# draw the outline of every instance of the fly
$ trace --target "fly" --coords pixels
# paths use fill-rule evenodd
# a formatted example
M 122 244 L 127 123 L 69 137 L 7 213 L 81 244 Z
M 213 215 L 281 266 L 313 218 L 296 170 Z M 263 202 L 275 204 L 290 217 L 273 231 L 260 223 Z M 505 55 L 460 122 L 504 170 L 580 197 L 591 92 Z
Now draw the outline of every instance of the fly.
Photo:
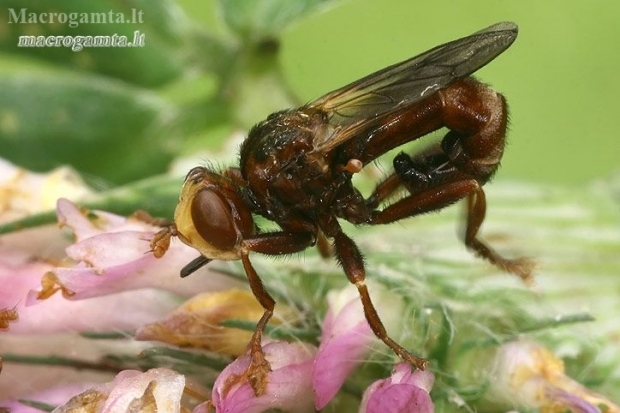
M 505 98 L 470 75 L 504 52 L 516 40 L 518 29 L 514 23 L 505 22 L 496 24 L 466 37 L 436 47 L 417 56 L 378 71 L 298 108 L 276 112 L 252 128 L 241 147 L 239 165 L 223 170 L 195 166 L 187 175 L 174 216 L 174 224 L 157 233 L 150 246 L 158 258 L 166 252 L 172 235 L 195 248 L 201 255 L 181 269 L 181 276 L 187 276 L 212 260 L 241 260 L 252 291 L 265 310 L 248 345 L 252 363 L 245 374 L 257 395 L 264 394 L 270 369 L 261 349 L 261 335 L 273 312 L 275 304 L 249 260 L 250 253 L 276 255 L 297 253 L 317 244 L 324 255 L 333 255 L 339 261 L 349 281 L 357 287 L 366 317 L 374 333 L 400 357 L 420 369 L 425 369 L 427 361 L 412 354 L 389 337 L 373 304 L 365 282 L 366 275 L 362 255 L 356 244 L 341 228 L 339 219 L 360 225 L 382 225 L 441 209 L 462 199 L 466 201 L 467 209 L 464 242 L 468 249 L 501 269 L 527 280 L 531 277 L 531 263 L 526 259 L 507 260 L 481 240 L 477 234 L 486 213 L 485 194 L 482 187 L 494 176 L 504 152 L 508 113 Z M 441 141 L 413 155 L 402 152 L 393 159 L 394 171 L 378 184 L 369 197 L 364 197 L 352 183 L 352 176 L 384 153 L 444 127 L 449 130 Z M 261 233 L 254 220 L 254 216 L 262 216 L 276 223 L 280 229 Z

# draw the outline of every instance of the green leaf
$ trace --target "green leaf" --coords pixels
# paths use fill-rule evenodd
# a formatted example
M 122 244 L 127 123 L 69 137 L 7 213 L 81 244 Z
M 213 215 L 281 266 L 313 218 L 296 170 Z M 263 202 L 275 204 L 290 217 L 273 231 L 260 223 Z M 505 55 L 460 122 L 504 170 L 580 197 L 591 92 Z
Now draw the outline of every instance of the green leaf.
M 274 39 L 291 23 L 316 9 L 328 0 L 264 0 L 258 1 L 236 0 L 220 0 L 220 4 L 223 11 L 224 18 L 229 27 L 238 34 L 241 38 L 255 42 L 267 39 Z
M 153 94 L 129 87 L 124 84 L 89 76 L 45 76 L 29 74 L 14 74 L 0 78 L 0 156 L 29 169 L 40 171 L 48 170 L 61 164 L 70 164 L 83 173 L 103 178 L 112 183 L 121 183 L 163 172 L 175 152 L 179 140 L 175 138 L 172 125 L 176 114 L 176 108 Z

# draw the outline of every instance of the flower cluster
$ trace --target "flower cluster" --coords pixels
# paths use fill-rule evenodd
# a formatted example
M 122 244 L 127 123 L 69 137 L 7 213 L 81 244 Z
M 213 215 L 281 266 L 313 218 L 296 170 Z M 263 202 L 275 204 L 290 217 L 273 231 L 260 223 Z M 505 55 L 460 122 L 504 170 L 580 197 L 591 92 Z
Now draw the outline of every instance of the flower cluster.
M 249 334 L 236 329 L 225 329 L 218 324 L 225 319 L 257 319 L 262 310 L 250 293 L 236 288 L 235 282 L 211 274 L 207 277 L 190 277 L 187 283 L 177 281 L 178 268 L 193 258 L 196 252 L 180 243 L 174 243 L 163 258 L 157 260 L 148 250 L 150 240 L 158 229 L 147 217 L 138 215 L 127 218 L 104 212 L 81 209 L 67 199 L 60 199 L 56 208 L 60 227 L 70 229 L 75 239 L 64 243 L 66 257 L 60 261 L 41 257 L 24 242 L 22 262 L 3 268 L 2 280 L 15 288 L 4 289 L 0 299 L 0 306 L 11 305 L 11 313 L 19 316 L 7 321 L 5 334 L 21 336 L 20 344 L 27 340 L 27 334 L 49 334 L 61 332 L 136 331 L 137 340 L 156 340 L 182 346 L 205 349 L 228 355 L 244 353 Z M 359 301 L 350 288 L 339 294 L 332 292 L 319 348 L 301 342 L 265 341 L 262 348 L 271 367 L 266 394 L 256 397 L 249 383 L 244 382 L 228 385 L 229 378 L 248 368 L 249 356 L 245 353 L 223 370 L 214 383 L 210 400 L 196 407 L 196 411 L 206 411 L 212 404 L 218 412 L 260 412 L 270 408 L 293 412 L 313 411 L 324 407 L 336 394 L 352 371 L 366 358 L 376 340 L 363 315 Z M 147 404 L 157 405 L 158 411 L 178 411 L 186 384 L 183 376 L 170 370 L 157 368 L 142 373 L 132 370 L 122 370 L 107 384 L 85 386 L 72 383 L 20 396 L 41 403 L 60 404 L 59 412 L 80 406 L 87 411 L 103 412 Z M 410 365 L 397 365 L 393 377 L 368 388 L 361 411 L 377 412 L 383 397 L 400 400 L 411 406 L 422 406 L 419 411 L 433 411 L 429 394 L 433 375 L 426 371 L 422 377 L 410 371 Z M 284 307 L 275 317 L 275 321 L 294 319 L 293 311 Z M 195 291 L 211 291 L 197 295 L 175 309 L 179 297 L 189 297 Z M 20 412 L 20 403 L 10 399 L 3 405 Z M 48 243 L 62 242 L 60 236 Z M 68 353 L 81 352 L 76 347 Z
M 175 241 L 160 260 L 154 257 L 148 246 L 160 227 L 145 213 L 124 217 L 102 211 L 82 209 L 66 199 L 58 199 L 56 210 L 61 230 L 51 225 L 0 236 L 0 396 L 0 409 L 32 413 L 55 407 L 57 412 L 80 410 L 91 412 L 142 411 L 257 412 L 274 409 L 286 412 L 311 412 L 324 409 L 342 392 L 346 381 L 357 375 L 380 343 L 365 320 L 355 288 L 333 289 L 327 294 L 327 309 L 321 323 L 320 337 L 309 342 L 276 340 L 265 336 L 261 347 L 270 369 L 264 394 L 257 395 L 246 374 L 252 358 L 247 346 L 251 332 L 222 325 L 231 320 L 255 322 L 264 311 L 240 281 L 203 267 L 198 274 L 180 282 L 177 271 L 196 256 L 195 250 Z M 494 347 L 482 357 L 475 357 L 475 374 L 487 382 L 485 399 L 494 407 L 536 409 L 547 412 L 620 413 L 619 406 L 568 377 L 560 360 L 542 345 L 526 340 L 513 340 Z M 431 390 L 459 406 L 459 395 L 450 394 L 449 376 L 457 361 L 450 367 L 441 365 L 440 375 L 414 369 L 404 362 L 394 365 L 391 374 L 383 366 L 369 381 L 367 375 L 355 393 L 359 412 L 432 412 L 438 401 L 431 398 Z M 166 363 L 138 364 L 122 362 L 154 347 L 147 341 L 165 343 L 168 349 L 183 347 L 191 349 L 183 357 L 218 354 L 208 362 Z M 406 313 L 403 298 L 380 284 L 372 284 L 373 300 L 385 313 L 383 320 L 389 332 L 398 330 Z M 271 326 L 295 324 L 302 315 L 293 307 L 279 304 Z M 79 337 L 76 333 L 103 334 L 112 331 L 125 338 L 120 345 Z M 19 214 L 14 203 L 3 206 L 12 220 Z M 45 369 L 20 365 L 26 363 L 51 365 Z M 82 370 L 67 376 L 66 366 Z

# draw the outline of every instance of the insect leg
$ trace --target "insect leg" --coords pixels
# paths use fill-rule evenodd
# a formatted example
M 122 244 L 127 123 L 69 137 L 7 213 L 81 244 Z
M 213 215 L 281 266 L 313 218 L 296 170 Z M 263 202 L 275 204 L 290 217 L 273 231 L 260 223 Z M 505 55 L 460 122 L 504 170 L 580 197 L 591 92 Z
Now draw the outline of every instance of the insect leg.
M 251 290 L 265 311 L 258 322 L 249 344 L 250 363 L 246 371 L 240 376 L 230 376 L 230 385 L 244 379 L 248 381 L 257 397 L 263 395 L 266 391 L 268 382 L 267 375 L 271 370 L 270 364 L 265 358 L 261 345 L 262 335 L 266 326 L 273 314 L 275 306 L 275 301 L 266 290 L 260 277 L 250 262 L 248 255 L 250 251 L 273 255 L 288 254 L 304 250 L 315 242 L 315 236 L 310 232 L 298 233 L 275 232 L 257 235 L 244 240 L 243 245 L 245 251 L 240 255 Z
M 271 370 L 271 366 L 265 358 L 261 345 L 262 334 L 268 322 L 272 316 L 275 306 L 275 301 L 266 290 L 260 278 L 250 262 L 247 254 L 243 254 L 241 258 L 252 291 L 254 295 L 265 310 L 256 327 L 249 344 L 250 358 L 250 363 L 245 373 L 244 373 L 254 392 L 257 397 L 263 395 L 266 391 L 268 382 L 267 375 Z
M 427 365 L 427 360 L 415 356 L 411 354 L 404 348 L 394 341 L 388 334 L 371 300 L 365 281 L 365 270 L 363 262 L 363 258 L 358 248 L 351 238 L 350 238 L 341 230 L 334 235 L 334 244 L 336 256 L 338 260 L 341 264 L 350 282 L 356 286 L 361 299 L 365 316 L 374 334 L 396 353 L 399 357 L 420 369 L 425 369 Z
M 396 172 L 390 175 L 376 186 L 374 191 L 366 201 L 366 206 L 371 209 L 375 209 L 384 201 L 394 194 L 398 189 L 402 187 L 402 181 L 400 177 Z
M 281 231 L 277 232 L 265 233 L 259 235 L 247 238 L 243 240 L 243 247 L 247 250 L 269 255 L 281 255 L 290 254 L 302 251 L 311 246 L 316 242 L 316 235 L 311 232 L 288 232 Z
M 486 211 L 485 195 L 479 183 L 474 179 L 445 183 L 408 196 L 388 206 L 384 209 L 375 213 L 370 224 L 385 224 L 432 211 L 439 210 L 463 198 L 467 197 L 467 209 L 466 226 L 464 236 L 465 245 L 475 253 L 503 270 L 514 274 L 527 281 L 531 277 L 532 263 L 526 259 L 509 260 L 504 258 L 478 238 L 478 231 L 484 219 Z
M 333 249 L 332 245 L 326 235 L 320 230 L 317 235 L 317 248 L 320 254 L 324 258 L 328 258 L 333 256 Z
M 433 107 L 432 117 L 441 120 L 441 124 L 449 129 L 442 141 L 412 156 L 402 153 L 394 158 L 395 174 L 379 185 L 367 202 L 368 207 L 375 208 L 399 189 L 398 180 L 409 191 L 409 195 L 388 206 L 383 211 L 374 211 L 370 224 L 388 223 L 427 212 L 439 210 L 463 198 L 467 198 L 466 226 L 463 238 L 466 246 L 476 254 L 502 269 L 527 280 L 531 277 L 532 263 L 525 259 L 509 260 L 502 257 L 478 238 L 478 231 L 485 217 L 486 203 L 482 186 L 489 180 L 498 168 L 504 150 L 507 125 L 507 107 L 504 98 L 485 85 L 472 78 L 465 78 L 438 92 L 441 104 L 438 108 L 435 101 L 429 99 L 429 107 Z M 401 128 L 397 133 L 406 133 Z
M 465 245 L 477 255 L 487 260 L 499 268 L 510 273 L 517 275 L 527 283 L 532 281 L 532 272 L 534 265 L 532 261 L 526 258 L 519 258 L 511 260 L 504 258 L 485 243 L 478 238 L 478 231 L 484 219 L 486 211 L 486 201 L 484 191 L 479 186 L 467 195 L 467 214 L 465 231 L 463 235 Z
M 169 248 L 172 237 L 177 235 L 176 225 L 172 224 L 168 226 L 166 226 L 156 233 L 153 238 L 150 242 L 150 246 L 151 250 L 156 258 L 161 258 Z

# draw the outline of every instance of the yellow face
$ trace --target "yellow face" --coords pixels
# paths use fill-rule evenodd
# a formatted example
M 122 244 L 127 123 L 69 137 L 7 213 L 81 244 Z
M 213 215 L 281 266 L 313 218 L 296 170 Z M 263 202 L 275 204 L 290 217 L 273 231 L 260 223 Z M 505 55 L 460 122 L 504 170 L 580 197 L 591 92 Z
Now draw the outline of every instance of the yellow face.
M 210 259 L 227 260 L 239 259 L 243 251 L 243 239 L 254 234 L 255 228 L 252 216 L 243 203 L 236 185 L 229 179 L 202 167 L 191 169 L 184 183 L 174 217 L 177 234 L 183 242 L 199 251 L 203 256 Z

